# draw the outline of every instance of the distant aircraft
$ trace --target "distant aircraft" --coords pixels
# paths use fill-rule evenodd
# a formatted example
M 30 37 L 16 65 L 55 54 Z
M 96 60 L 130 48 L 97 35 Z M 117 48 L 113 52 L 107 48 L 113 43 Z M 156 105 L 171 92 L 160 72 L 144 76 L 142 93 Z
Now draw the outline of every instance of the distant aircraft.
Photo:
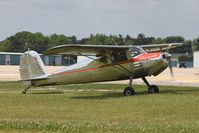
M 88 57 L 88 60 L 69 66 L 68 66 L 63 69 L 58 71 L 51 74 L 48 73 L 38 53 L 34 51 L 28 51 L 24 53 L 21 57 L 20 62 L 20 73 L 22 82 L 23 80 L 30 85 L 21 92 L 25 94 L 28 89 L 32 86 L 48 86 L 52 85 L 75 84 L 106 81 L 113 81 L 120 80 L 129 79 L 129 85 L 124 89 L 123 93 L 125 96 L 134 95 L 136 94 L 132 86 L 133 79 L 141 78 L 145 82 L 148 87 L 148 93 L 159 93 L 159 88 L 155 85 L 150 85 L 146 79 L 146 77 L 152 75 L 157 76 L 169 66 L 171 55 L 166 52 L 161 52 L 183 45 L 180 43 L 172 43 L 168 44 L 157 44 L 149 45 L 129 46 L 107 45 L 93 45 L 73 44 L 57 46 L 49 49 L 43 52 L 44 55 L 75 55 L 84 56 Z M 171 71 L 172 74 L 172 68 Z

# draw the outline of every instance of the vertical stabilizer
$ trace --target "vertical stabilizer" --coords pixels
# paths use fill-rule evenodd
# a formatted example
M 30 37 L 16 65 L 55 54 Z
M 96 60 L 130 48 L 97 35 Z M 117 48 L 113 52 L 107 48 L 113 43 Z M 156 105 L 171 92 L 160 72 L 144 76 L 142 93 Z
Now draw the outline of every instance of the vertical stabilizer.
M 21 80 L 33 80 L 47 78 L 48 74 L 48 73 L 38 53 L 34 51 L 28 51 L 26 52 L 21 56 L 20 61 L 20 70 L 19 68 L 20 72 Z

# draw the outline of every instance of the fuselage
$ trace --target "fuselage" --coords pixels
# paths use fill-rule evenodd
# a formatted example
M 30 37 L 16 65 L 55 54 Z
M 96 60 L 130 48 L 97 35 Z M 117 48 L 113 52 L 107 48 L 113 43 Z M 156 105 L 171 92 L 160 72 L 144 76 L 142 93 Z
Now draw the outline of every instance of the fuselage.
M 87 83 L 92 82 L 111 81 L 127 79 L 129 79 L 130 75 L 133 74 L 133 78 L 140 78 L 153 75 L 156 76 L 159 74 L 168 67 L 168 63 L 166 59 L 164 57 L 164 53 L 149 53 L 141 52 L 135 53 L 135 51 L 131 49 L 123 53 L 111 53 L 106 56 L 100 57 L 92 57 L 87 60 L 65 68 L 49 75 L 47 79 L 32 81 L 31 81 L 33 86 L 57 85 L 66 84 L 72 84 Z

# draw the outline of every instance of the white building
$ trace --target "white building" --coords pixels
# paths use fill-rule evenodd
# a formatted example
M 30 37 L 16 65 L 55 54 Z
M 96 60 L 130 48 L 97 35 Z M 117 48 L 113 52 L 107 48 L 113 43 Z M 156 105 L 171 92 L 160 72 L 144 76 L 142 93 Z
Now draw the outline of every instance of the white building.
M 199 68 L 199 51 L 195 51 L 194 53 L 193 60 L 193 64 L 194 68 Z

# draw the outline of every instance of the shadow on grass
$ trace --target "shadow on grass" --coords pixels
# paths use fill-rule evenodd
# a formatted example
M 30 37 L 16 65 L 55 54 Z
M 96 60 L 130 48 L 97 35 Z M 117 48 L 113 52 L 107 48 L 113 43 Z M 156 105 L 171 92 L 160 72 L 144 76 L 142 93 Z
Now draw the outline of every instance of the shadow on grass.
M 89 93 L 89 96 L 84 96 L 86 95 L 82 96 L 74 96 L 69 98 L 74 99 L 86 99 L 84 100 L 89 99 L 102 99 L 117 98 L 124 97 L 121 92 L 108 92 L 106 93 L 101 94 L 99 95 L 95 95 L 97 94 L 91 95 Z
M 198 93 L 199 95 L 199 88 L 192 88 L 188 89 L 184 90 L 186 89 L 179 90 L 181 89 L 174 89 L 164 90 L 160 90 L 160 92 L 155 94 L 148 94 L 147 90 L 145 91 L 143 91 L 135 92 L 135 96 L 142 96 L 153 95 L 168 94 L 185 94 L 189 95 L 190 94 L 194 94 Z M 122 92 L 106 92 L 108 93 L 104 93 L 99 95 L 94 94 L 94 95 L 85 96 L 86 95 L 82 96 L 75 96 L 69 98 L 73 99 L 100 99 L 104 100 L 102 99 L 116 98 L 127 97 L 123 95 Z M 127 96 L 130 97 L 134 97 L 132 96 Z
M 32 92 L 27 94 L 30 94 L 37 95 L 35 94 L 40 95 L 53 94 L 64 94 L 64 92 L 62 91 L 50 91 L 46 92 Z
M 160 94 L 189 94 L 192 93 L 190 94 L 197 93 L 199 94 L 199 88 L 192 88 L 188 89 L 172 89 L 164 90 L 160 90 Z
M 198 93 L 199 95 L 199 87 L 186 87 L 188 88 L 184 87 L 178 87 L 172 88 L 174 87 L 167 87 L 169 88 L 164 87 L 162 90 L 160 87 L 159 93 L 155 93 L 158 94 L 194 94 Z M 154 95 L 152 94 L 148 94 L 148 90 L 144 91 L 136 92 L 136 95 Z
M 82 94 L 78 94 L 78 96 L 72 96 L 68 98 L 75 99 L 105 99 L 116 98 L 127 97 L 123 95 L 123 91 L 121 89 L 121 92 L 99 92 L 101 93 L 97 92 L 90 91 L 91 92 L 90 94 L 88 90 L 87 93 L 89 95 Z M 160 92 L 157 94 L 155 94 L 156 95 L 165 94 L 189 94 L 198 94 L 199 96 L 199 87 L 174 87 L 176 88 L 171 87 L 165 88 L 167 87 L 163 87 L 162 90 L 160 87 Z M 39 92 L 31 92 L 27 94 L 40 95 L 46 95 L 51 94 L 49 95 L 56 94 L 63 94 L 66 92 L 64 91 L 43 91 Z M 147 89 L 146 90 L 144 89 L 138 90 L 140 89 L 135 90 L 135 96 L 140 96 L 155 95 L 154 94 L 148 94 Z M 78 91 L 72 91 L 76 93 L 77 93 L 81 92 L 77 90 Z M 134 96 L 129 96 L 132 97 Z
M 149 94 L 145 91 L 141 91 L 143 92 L 135 92 L 135 95 L 129 96 L 125 96 L 124 97 L 123 92 L 106 92 L 108 93 L 104 92 L 102 93 L 104 94 L 95 95 L 97 94 L 91 95 L 89 93 L 89 96 L 84 96 L 86 95 L 82 96 L 74 96 L 69 98 L 74 99 L 107 99 L 118 98 L 125 97 L 129 97 L 140 96 L 147 95 Z

